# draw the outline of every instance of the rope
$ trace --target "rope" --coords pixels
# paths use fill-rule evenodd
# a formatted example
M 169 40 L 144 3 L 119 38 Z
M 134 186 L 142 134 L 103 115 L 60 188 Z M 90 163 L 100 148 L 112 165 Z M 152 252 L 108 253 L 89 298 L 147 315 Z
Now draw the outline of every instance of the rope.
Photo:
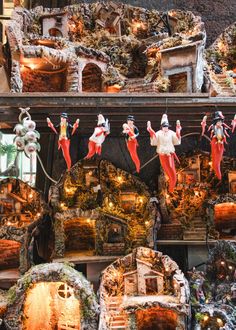
M 148 164 L 158 157 L 158 154 L 155 155 L 144 164 L 140 167 L 140 170 L 147 166 Z M 195 135 L 199 135 L 201 133 L 195 132 L 191 132 L 193 133 L 188 133 L 184 135 L 181 137 L 182 139 L 189 136 Z M 204 134 L 203 136 L 208 140 L 211 141 L 211 140 L 208 136 Z
M 38 159 L 42 169 L 47 178 L 54 183 L 57 184 L 57 180 L 56 182 L 53 178 L 52 179 L 46 171 L 43 164 L 41 159 L 37 152 L 36 151 L 36 155 Z

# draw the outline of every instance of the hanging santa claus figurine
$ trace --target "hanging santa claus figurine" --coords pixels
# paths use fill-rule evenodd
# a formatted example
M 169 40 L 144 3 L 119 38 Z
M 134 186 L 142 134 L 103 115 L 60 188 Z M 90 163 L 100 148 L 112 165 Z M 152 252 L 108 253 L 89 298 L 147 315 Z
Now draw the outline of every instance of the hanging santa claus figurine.
M 176 184 L 177 180 L 175 165 L 175 158 L 178 162 L 177 156 L 175 152 L 175 145 L 180 145 L 181 141 L 181 137 L 180 133 L 182 128 L 181 129 L 180 121 L 176 121 L 176 132 L 169 130 L 170 125 L 169 124 L 167 115 L 163 114 L 161 121 L 161 129 L 156 132 L 151 128 L 151 123 L 149 120 L 147 123 L 147 129 L 150 135 L 151 141 L 151 146 L 157 146 L 157 152 L 159 155 L 161 165 L 165 173 L 169 179 L 169 192 L 173 192 L 174 188 Z
M 96 154 L 101 155 L 102 147 L 103 142 L 104 142 L 107 135 L 110 134 L 110 127 L 108 119 L 105 120 L 104 116 L 101 113 L 100 115 L 99 113 L 98 118 L 97 126 L 96 126 L 92 135 L 89 139 L 88 148 L 89 149 L 88 153 L 85 158 L 86 159 L 88 159 L 92 157 Z
M 212 167 L 218 179 L 221 180 L 222 176 L 220 167 L 223 156 L 224 150 L 224 144 L 228 142 L 226 142 L 226 137 L 230 137 L 226 130 L 231 128 L 224 122 L 225 118 L 221 111 L 216 111 L 213 116 L 212 123 L 207 131 L 211 131 L 211 149 Z M 202 135 L 204 135 L 206 126 L 207 116 L 204 116 L 204 117 L 201 123 L 202 129 Z M 236 122 L 235 117 L 232 121 L 232 132 L 234 131 Z
M 71 135 L 73 135 L 78 127 L 79 125 L 79 119 L 77 119 L 73 126 L 68 122 L 68 117 L 67 113 L 62 113 L 60 117 L 60 122 L 55 128 L 53 124 L 49 118 L 47 118 L 48 127 L 50 127 L 57 135 L 58 133 L 56 129 L 57 128 L 59 128 L 58 151 L 61 147 L 63 155 L 63 156 L 66 162 L 68 170 L 70 170 L 71 166 L 70 147 L 70 141 Z
M 136 172 L 139 173 L 140 171 L 140 161 L 137 153 L 137 149 L 138 145 L 137 138 L 139 134 L 139 130 L 138 129 L 134 124 L 134 122 L 135 120 L 133 115 L 129 115 L 127 118 L 127 123 L 124 123 L 123 126 L 123 133 L 125 134 L 126 138 L 126 142 L 128 150 L 132 159 L 134 163 L 136 168 Z

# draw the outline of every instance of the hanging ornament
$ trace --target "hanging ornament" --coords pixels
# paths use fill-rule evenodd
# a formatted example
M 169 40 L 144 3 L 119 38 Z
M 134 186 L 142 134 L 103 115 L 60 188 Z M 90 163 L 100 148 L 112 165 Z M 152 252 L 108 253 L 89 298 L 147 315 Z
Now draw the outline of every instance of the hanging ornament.
M 138 128 L 134 125 L 135 119 L 133 115 L 128 115 L 127 119 L 127 123 L 124 123 L 122 127 L 123 127 L 123 134 L 125 134 L 126 138 L 126 144 L 131 157 L 134 163 L 136 168 L 136 172 L 139 173 L 140 171 L 140 161 L 137 153 L 137 149 L 138 145 L 137 138 L 139 134 L 139 132 Z
M 58 134 L 57 130 L 55 129 L 59 127 L 59 128 L 58 151 L 61 147 L 63 155 L 63 156 L 66 162 L 68 170 L 70 170 L 71 166 L 70 147 L 70 143 L 71 135 L 75 135 L 74 134 L 79 125 L 79 119 L 77 119 L 73 125 L 73 127 L 68 121 L 68 117 L 67 113 L 62 113 L 60 117 L 60 122 L 55 128 L 53 124 L 49 118 L 47 118 L 48 127 L 49 127 L 53 130 L 55 134 Z
M 36 126 L 36 124 L 32 119 L 31 121 L 31 117 L 29 113 L 30 108 L 19 108 L 21 112 L 19 116 L 19 122 L 14 128 L 14 129 L 16 136 L 14 139 L 14 142 L 17 148 L 17 151 L 24 151 L 27 157 L 34 152 L 40 150 L 40 145 L 37 141 L 40 137 L 40 136 L 39 132 L 35 130 Z M 26 116 L 23 118 L 21 117 Z
M 220 167 L 223 156 L 224 150 L 224 144 L 227 143 L 226 138 L 230 136 L 227 132 L 228 128 L 230 131 L 230 127 L 226 124 L 224 122 L 225 117 L 223 115 L 221 111 L 216 111 L 213 115 L 212 123 L 207 131 L 211 131 L 211 149 L 212 167 L 218 179 L 221 180 L 222 176 Z M 202 136 L 204 135 L 206 126 L 207 116 L 204 116 L 204 117 L 201 123 L 202 129 Z M 232 131 L 233 133 L 236 125 L 236 115 L 232 121 Z
M 181 128 L 180 121 L 177 120 L 176 125 L 176 132 L 169 129 L 170 125 L 169 124 L 167 115 L 163 114 L 161 121 L 161 129 L 156 132 L 151 128 L 151 123 L 149 120 L 147 123 L 147 129 L 150 135 L 151 143 L 152 146 L 157 146 L 156 150 L 159 155 L 161 165 L 165 173 L 169 179 L 169 192 L 173 192 L 174 188 L 176 184 L 177 180 L 175 165 L 175 159 L 179 161 L 177 156 L 175 152 L 175 145 L 180 145 L 181 141 Z
M 98 117 L 97 126 L 96 126 L 92 135 L 89 139 L 88 148 L 88 153 L 85 158 L 85 159 L 89 159 L 93 157 L 96 154 L 101 155 L 102 147 L 103 142 L 104 142 L 107 135 L 110 134 L 110 125 L 108 119 L 105 119 L 103 115 L 99 113 Z

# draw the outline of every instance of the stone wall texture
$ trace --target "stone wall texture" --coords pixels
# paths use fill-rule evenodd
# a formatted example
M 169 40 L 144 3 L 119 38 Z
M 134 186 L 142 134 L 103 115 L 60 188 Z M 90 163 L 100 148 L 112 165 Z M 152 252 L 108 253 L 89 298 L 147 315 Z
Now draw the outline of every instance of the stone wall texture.
M 201 16 L 205 24 L 208 37 L 207 44 L 210 45 L 224 29 L 235 21 L 236 21 L 236 0 L 190 0 L 186 1 L 180 0 L 145 0 L 147 1 L 139 0 L 123 0 L 122 3 L 130 4 L 136 6 L 145 7 L 149 9 L 155 9 L 163 11 L 172 9 L 176 9 L 189 10 L 196 14 Z M 32 5 L 39 4 L 46 5 L 50 6 L 50 4 L 61 7 L 65 5 L 70 4 L 84 2 L 90 3 L 96 1 L 90 0 L 61 0 L 57 1 L 45 0 L 34 0 Z M 114 1 L 115 2 L 122 2 L 120 1 Z

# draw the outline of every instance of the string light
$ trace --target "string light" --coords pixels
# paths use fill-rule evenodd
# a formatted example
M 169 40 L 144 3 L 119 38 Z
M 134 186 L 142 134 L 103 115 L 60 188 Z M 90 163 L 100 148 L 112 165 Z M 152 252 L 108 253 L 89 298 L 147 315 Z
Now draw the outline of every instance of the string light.
M 143 198 L 141 197 L 140 196 L 138 200 L 139 202 L 140 203 L 142 204 L 143 202 Z
M 123 180 L 122 176 L 118 176 L 117 179 L 118 182 L 121 183 L 123 182 Z
M 220 318 L 216 318 L 218 319 L 216 320 L 220 327 L 223 326 L 223 322 Z
M 108 204 L 110 208 L 112 208 L 114 204 L 112 202 L 108 202 L 110 203 Z
M 208 314 L 207 316 L 206 314 L 203 319 L 205 320 L 203 321 L 207 321 L 209 318 Z

